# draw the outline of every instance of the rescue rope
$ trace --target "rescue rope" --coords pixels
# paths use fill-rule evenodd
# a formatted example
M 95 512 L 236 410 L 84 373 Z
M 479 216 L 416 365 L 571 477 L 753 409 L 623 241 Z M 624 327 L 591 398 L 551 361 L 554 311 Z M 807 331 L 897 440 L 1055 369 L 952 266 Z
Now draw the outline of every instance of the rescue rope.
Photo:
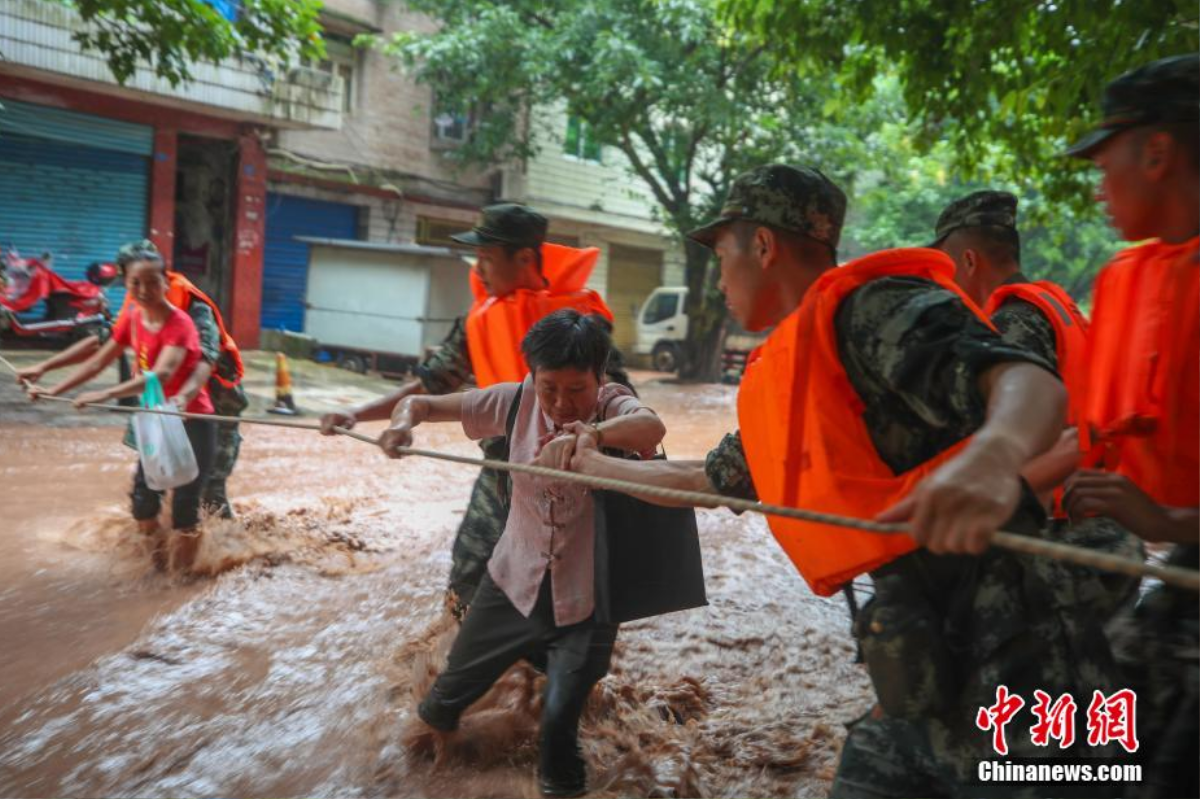
M 819 523 L 882 534 L 906 533 L 908 528 L 902 524 L 890 524 L 713 494 L 649 485 L 611 478 L 588 475 L 540 466 L 464 456 L 414 447 L 397 447 L 396 451 L 402 454 L 503 471 L 514 472 L 602 489 L 674 501 L 687 505 L 709 508 L 725 507 L 733 510 Z M 1137 577 L 1152 577 L 1172 586 L 1200 592 L 1200 572 L 1184 568 L 1136 561 L 1120 556 L 1066 544 L 998 530 L 992 538 L 992 545 L 1014 552 L 1047 557 L 1080 566 Z M 227 416 L 94 403 L 87 403 L 86 407 L 121 413 L 146 413 L 228 423 L 241 423 L 315 431 L 321 431 L 319 426 L 296 421 L 263 418 Z M 341 427 L 334 427 L 337 434 L 377 446 L 379 439 Z M 41 396 L 40 400 L 74 404 L 73 400 L 62 397 Z M 1 355 L 0 361 L 16 375 L 17 369 Z

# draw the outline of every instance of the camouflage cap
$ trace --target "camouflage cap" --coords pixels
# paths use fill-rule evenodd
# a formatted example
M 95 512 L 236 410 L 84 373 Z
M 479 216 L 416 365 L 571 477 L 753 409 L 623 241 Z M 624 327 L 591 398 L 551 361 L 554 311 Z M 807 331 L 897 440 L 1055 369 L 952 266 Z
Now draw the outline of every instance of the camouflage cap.
M 135 261 L 150 259 L 159 261 L 163 260 L 160 252 L 154 243 L 146 238 L 141 240 L 127 243 L 120 247 L 117 256 L 117 264 L 123 267 Z
M 1065 151 L 1064 155 L 1082 158 L 1090 157 L 1098 147 L 1114 135 L 1129 128 L 1157 123 L 1194 122 L 1200 120 L 1200 54 L 1193 53 L 1162 59 L 1121 75 L 1106 86 L 1102 102 L 1103 120 L 1098 127 Z
M 756 168 L 735 179 L 716 220 L 687 233 L 688 237 L 707 247 L 711 247 L 720 228 L 732 222 L 743 220 L 805 235 L 836 250 L 844 221 L 847 203 L 845 193 L 817 169 L 773 164 Z
M 527 206 L 513 203 L 501 203 L 483 208 L 480 223 L 469 231 L 451 235 L 451 239 L 462 244 L 475 247 L 498 244 L 537 248 L 544 243 L 549 221 L 543 216 Z
M 952 202 L 943 210 L 937 220 L 935 228 L 935 241 L 928 246 L 934 247 L 941 243 L 950 233 L 961 228 L 988 226 L 1006 228 L 1016 231 L 1017 227 L 1016 221 L 1018 200 L 1014 194 L 1005 191 L 983 190 L 973 193 Z

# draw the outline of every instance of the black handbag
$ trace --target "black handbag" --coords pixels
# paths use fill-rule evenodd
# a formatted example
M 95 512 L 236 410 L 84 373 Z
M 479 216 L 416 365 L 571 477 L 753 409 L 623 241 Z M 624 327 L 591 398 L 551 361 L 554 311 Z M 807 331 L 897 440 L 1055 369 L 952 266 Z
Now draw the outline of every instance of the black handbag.
M 602 623 L 619 623 L 707 605 L 701 554 L 694 509 L 658 506 L 618 492 L 594 491 L 595 519 L 595 619 Z

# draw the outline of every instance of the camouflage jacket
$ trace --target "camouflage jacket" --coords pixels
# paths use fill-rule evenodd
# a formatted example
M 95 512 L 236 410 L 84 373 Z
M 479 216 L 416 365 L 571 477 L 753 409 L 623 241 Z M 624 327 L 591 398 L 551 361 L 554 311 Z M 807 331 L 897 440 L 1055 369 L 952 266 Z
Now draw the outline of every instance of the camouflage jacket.
M 1007 343 L 1030 351 L 1052 366 L 1057 369 L 1056 335 L 1052 324 L 1038 307 L 1024 300 L 1013 297 L 1002 303 L 992 316 L 992 320 L 1003 340 Z M 1023 275 L 1019 273 L 1006 281 L 1004 285 L 1023 284 L 1031 282 Z
M 852 293 L 842 304 L 835 319 L 839 349 L 848 377 L 865 405 L 864 419 L 879 456 L 897 473 L 911 469 L 973 433 L 984 423 L 986 406 L 978 386 L 978 378 L 990 365 L 1011 361 L 1028 361 L 1053 370 L 1049 363 L 1024 347 L 1011 346 L 980 322 L 954 295 L 922 279 L 894 277 L 874 281 Z M 713 486 L 720 493 L 752 499 L 756 496 L 738 433 L 728 434 L 706 459 L 706 471 Z
M 960 691 L 943 721 L 962 742 L 961 763 L 978 762 L 980 737 L 973 727 L 974 709 L 992 703 L 997 683 L 1031 696 L 1033 688 L 1090 696 L 1092 688 L 1110 689 L 1114 674 L 1111 655 L 1087 604 L 1095 574 L 1054 561 L 992 549 L 980 557 L 935 555 L 920 549 L 874 572 L 875 601 L 904 608 L 912 597 L 924 597 L 936 607 L 942 631 L 940 636 L 959 668 Z M 1011 345 L 979 321 L 953 294 L 920 279 L 898 277 L 876 280 L 846 298 L 835 319 L 839 349 L 848 377 L 864 404 L 864 419 L 877 453 L 896 472 L 908 470 L 976 431 L 984 423 L 986 408 L 977 380 L 988 367 L 1001 362 L 1029 362 L 1051 369 L 1045 360 L 1025 349 Z M 709 481 L 720 492 L 754 499 L 754 486 L 737 433 L 727 436 L 706 460 Z M 1006 530 L 1039 536 L 1046 517 L 1035 496 L 1026 487 L 1016 513 L 1005 526 Z M 897 679 L 897 674 L 871 674 L 875 682 Z
M 231 381 L 236 375 L 232 360 L 222 353 L 221 346 L 220 329 L 211 308 L 204 302 L 195 301 L 189 304 L 188 313 L 196 326 L 199 336 L 201 353 L 204 360 L 213 365 L 214 374 Z M 240 383 L 235 384 L 231 389 L 215 378 L 210 378 L 207 385 L 216 415 L 238 415 L 250 404 Z

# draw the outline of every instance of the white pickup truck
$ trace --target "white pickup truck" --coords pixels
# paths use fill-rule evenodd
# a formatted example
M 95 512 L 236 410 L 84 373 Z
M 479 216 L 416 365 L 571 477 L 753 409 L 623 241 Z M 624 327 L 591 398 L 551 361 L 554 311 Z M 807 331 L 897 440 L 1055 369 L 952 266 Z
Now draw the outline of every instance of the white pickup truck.
M 635 355 L 650 355 L 652 369 L 673 374 L 679 369 L 682 357 L 682 345 L 688 334 L 688 318 L 685 312 L 685 304 L 688 291 L 687 287 L 659 287 L 649 295 L 639 311 L 636 322 L 637 334 Z M 726 335 L 722 345 L 722 380 L 732 384 L 739 382 L 748 354 L 765 339 L 765 333 L 750 333 L 744 330 L 730 318 L 726 323 Z
M 686 340 L 688 328 L 688 318 L 685 312 L 685 302 L 688 291 L 687 287 L 658 287 L 648 296 L 638 313 L 636 321 L 637 336 L 634 351 L 636 355 L 649 355 L 652 368 L 658 371 L 673 373 L 679 368 L 681 357 L 681 345 Z

